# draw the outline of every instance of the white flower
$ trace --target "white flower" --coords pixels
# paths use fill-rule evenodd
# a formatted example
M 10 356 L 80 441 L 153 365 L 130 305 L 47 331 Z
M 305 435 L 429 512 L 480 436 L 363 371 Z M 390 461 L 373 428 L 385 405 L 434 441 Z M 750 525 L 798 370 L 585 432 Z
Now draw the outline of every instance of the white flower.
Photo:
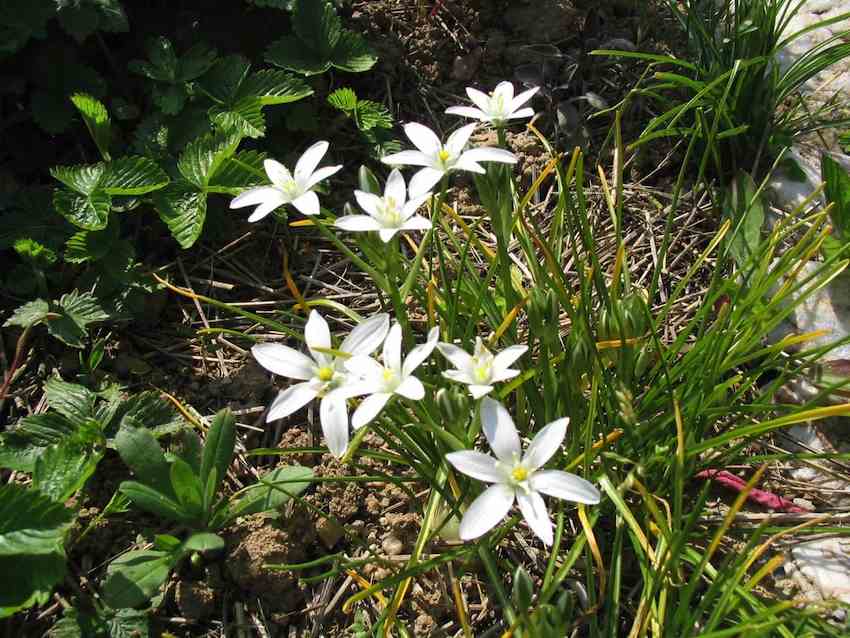
M 353 191 L 359 205 L 368 215 L 346 215 L 336 220 L 335 226 L 350 231 L 377 231 L 382 241 L 387 242 L 400 230 L 426 230 L 431 228 L 431 221 L 414 213 L 430 195 L 430 191 L 407 200 L 407 188 L 400 170 L 394 169 L 390 174 L 385 187 L 384 197 L 380 197 L 374 194 L 358 190 Z
M 248 222 L 258 221 L 280 206 L 287 204 L 291 204 L 304 215 L 315 216 L 320 213 L 319 198 L 312 189 L 321 181 L 331 176 L 341 169 L 341 165 L 324 167 L 316 170 L 319 163 L 326 153 L 329 146 L 327 141 L 319 141 L 308 148 L 296 163 L 294 174 L 277 161 L 269 159 L 264 160 L 264 168 L 272 185 L 251 188 L 241 193 L 230 202 L 231 209 L 257 205 Z
M 564 439 L 569 418 L 559 419 L 545 426 L 534 438 L 523 456 L 519 437 L 513 421 L 506 409 L 495 400 L 486 397 L 481 403 L 481 421 L 486 438 L 496 457 L 474 451 L 462 451 L 450 453 L 445 457 L 459 471 L 474 478 L 494 484 L 473 501 L 462 518 L 459 531 L 461 539 L 470 540 L 479 537 L 499 523 L 506 515 L 516 499 L 523 516 L 529 526 L 545 545 L 553 544 L 553 526 L 541 494 L 586 504 L 597 504 L 600 500 L 600 493 L 590 482 L 573 474 L 556 470 L 539 470 L 559 448 Z
M 509 82 L 503 81 L 488 95 L 469 86 L 466 90 L 468 96 L 477 107 L 457 106 L 446 109 L 446 113 L 472 118 L 498 126 L 504 125 L 507 120 L 533 117 L 534 113 L 533 109 L 529 107 L 521 108 L 540 89 L 537 87 L 527 90 L 514 97 L 514 86 Z
M 411 374 L 432 354 L 439 337 L 439 328 L 435 327 L 430 330 L 426 342 L 414 347 L 403 361 L 401 356 L 402 338 L 401 326 L 397 322 L 390 329 L 384 343 L 382 357 L 383 365 L 369 356 L 357 356 L 346 360 L 345 366 L 349 373 L 360 375 L 360 382 L 355 382 L 337 391 L 349 397 L 369 394 L 352 415 L 352 424 L 355 430 L 365 426 L 375 418 L 394 394 L 413 400 L 421 400 L 425 394 L 425 389 L 420 380 Z
M 424 125 L 416 123 L 409 123 L 404 126 L 404 132 L 418 150 L 407 150 L 381 158 L 383 162 L 390 165 L 412 165 L 425 167 L 417 172 L 411 180 L 409 189 L 411 196 L 416 197 L 431 190 L 446 173 L 460 170 L 483 174 L 487 171 L 477 162 L 488 161 L 515 164 L 518 158 L 512 153 L 503 149 L 487 147 L 481 147 L 463 151 L 476 125 L 473 123 L 460 128 L 451 134 L 444 146 L 433 131 Z
M 344 366 L 345 357 L 337 357 L 322 351 L 332 348 L 329 325 L 317 311 L 313 309 L 305 327 L 305 338 L 311 357 L 283 344 L 264 343 L 253 346 L 252 353 L 260 365 L 275 374 L 302 381 L 281 391 L 270 406 L 267 417 L 268 422 L 283 418 L 297 411 L 315 398 L 320 398 L 320 421 L 329 450 L 339 458 L 346 452 L 349 440 L 348 412 L 345 397 L 331 392 L 349 382 Z M 353 356 L 370 354 L 378 348 L 386 337 L 389 327 L 389 315 L 378 314 L 358 324 L 340 345 L 338 350 Z
M 527 346 L 521 345 L 510 346 L 495 356 L 486 348 L 479 336 L 476 341 L 473 355 L 454 345 L 446 343 L 439 343 L 437 347 L 441 353 L 445 357 L 457 368 L 442 373 L 448 379 L 469 385 L 469 391 L 476 400 L 492 391 L 494 383 L 510 379 L 518 375 L 520 371 L 509 367 L 513 363 L 527 351 Z

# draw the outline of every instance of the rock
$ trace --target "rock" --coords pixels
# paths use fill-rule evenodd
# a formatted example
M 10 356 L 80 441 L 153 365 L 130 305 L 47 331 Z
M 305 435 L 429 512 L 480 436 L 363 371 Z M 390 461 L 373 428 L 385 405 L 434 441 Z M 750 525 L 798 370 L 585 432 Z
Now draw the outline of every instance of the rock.
M 402 541 L 394 535 L 390 534 L 382 541 L 382 550 L 389 556 L 396 556 L 402 553 L 404 545 Z
M 343 535 L 343 530 L 341 526 L 331 519 L 325 518 L 320 518 L 316 524 L 316 532 L 323 545 L 329 550 L 333 548 Z
M 200 621 L 212 616 L 215 610 L 215 591 L 204 582 L 198 582 L 178 581 L 175 592 L 175 600 L 182 616 L 192 621 Z
M 837 600 L 845 604 L 850 604 L 850 542 L 846 539 L 828 538 L 802 543 L 791 550 L 790 560 L 783 566 L 786 572 L 799 588 L 804 596 L 810 601 Z

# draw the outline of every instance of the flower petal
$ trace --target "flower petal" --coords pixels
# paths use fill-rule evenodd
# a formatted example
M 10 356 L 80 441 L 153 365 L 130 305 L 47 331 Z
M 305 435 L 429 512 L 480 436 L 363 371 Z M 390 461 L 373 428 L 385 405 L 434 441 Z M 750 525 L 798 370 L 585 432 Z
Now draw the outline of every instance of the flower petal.
M 497 458 L 504 462 L 514 462 L 519 461 L 521 454 L 521 446 L 520 439 L 512 418 L 504 406 L 497 401 L 490 398 L 483 398 L 480 409 L 480 416 L 483 430 L 490 446 Z
M 401 325 L 396 321 L 391 327 L 384 341 L 383 346 L 382 355 L 384 366 L 393 370 L 400 371 L 402 366 L 401 354 L 402 340 L 402 332 Z
M 378 232 L 380 239 L 385 243 L 387 243 L 399 232 L 400 228 L 381 228 Z
M 382 163 L 390 165 L 404 165 L 427 166 L 431 166 L 433 162 L 432 158 L 424 154 L 420 151 L 409 150 L 405 150 L 381 158 Z
M 560 499 L 589 504 L 597 504 L 600 500 L 600 494 L 597 488 L 587 480 L 573 474 L 557 470 L 546 470 L 533 473 L 530 480 L 531 489 Z
M 402 216 L 406 219 L 414 215 L 417 210 L 424 204 L 431 195 L 430 191 L 411 198 L 403 207 Z
M 230 203 L 229 208 L 234 209 L 250 206 L 263 204 L 273 200 L 277 200 L 279 195 L 282 195 L 281 191 L 273 186 L 260 186 L 247 189 L 235 197 Z
M 475 122 L 464 126 L 458 129 L 451 134 L 448 139 L 445 146 L 446 150 L 453 156 L 458 156 L 465 147 L 477 124 Z
M 299 380 L 310 380 L 313 376 L 314 361 L 299 351 L 281 344 L 261 343 L 253 346 L 251 350 L 253 356 L 262 367 L 277 375 Z
M 271 422 L 288 416 L 292 414 L 303 407 L 318 395 L 317 394 L 311 383 L 298 383 L 280 392 L 270 406 L 267 414 L 266 421 Z
M 380 313 L 365 320 L 356 326 L 340 345 L 340 351 L 355 355 L 368 355 L 375 351 L 381 344 L 386 336 L 389 329 L 389 315 L 385 313 Z
M 529 118 L 534 116 L 535 112 L 532 108 L 526 107 L 513 112 L 507 116 L 507 119 L 516 119 Z
M 278 161 L 271 159 L 266 159 L 263 163 L 265 171 L 271 182 L 277 186 L 283 187 L 285 185 L 292 179 L 292 176 L 287 168 Z
M 317 310 L 312 310 L 306 323 L 304 333 L 306 343 L 317 363 L 321 365 L 328 365 L 331 359 L 331 355 L 317 351 L 315 348 L 330 349 L 332 344 L 329 327 L 326 321 Z
M 413 122 L 404 125 L 404 132 L 417 149 L 426 155 L 433 156 L 437 154 L 442 146 L 440 139 L 430 128 L 418 123 Z
M 338 228 L 351 232 L 376 231 L 382 228 L 379 222 L 369 215 L 348 215 L 336 219 L 334 225 Z
M 349 438 L 347 408 L 345 399 L 330 394 L 320 400 L 320 419 L 323 432 L 329 451 L 338 458 L 343 456 L 348 446 Z
M 551 458 L 561 445 L 564 439 L 569 421 L 569 418 L 561 418 L 550 423 L 540 430 L 529 445 L 523 458 L 523 465 L 530 470 L 535 470 L 541 467 Z
M 514 490 L 507 486 L 502 484 L 495 484 L 484 491 L 469 507 L 462 518 L 459 528 L 460 539 L 471 540 L 479 537 L 497 525 L 507 514 L 514 502 Z
M 410 181 L 409 190 L 411 197 L 417 197 L 430 191 L 442 178 L 446 171 L 429 167 L 424 167 L 415 174 Z
M 446 109 L 446 113 L 479 120 L 486 121 L 488 118 L 487 114 L 478 108 L 465 106 L 454 106 Z
M 494 389 L 492 385 L 485 385 L 471 384 L 469 387 L 470 395 L 476 400 L 488 394 Z
M 541 496 L 537 492 L 533 491 L 526 493 L 519 491 L 517 493 L 517 501 L 521 512 L 525 520 L 534 533 L 545 545 L 550 546 L 553 542 L 553 525 L 545 504 Z
M 342 165 L 336 165 L 334 166 L 327 166 L 319 169 L 312 174 L 303 186 L 305 190 L 310 189 L 317 184 L 335 174 L 342 168 Z
M 405 221 L 401 227 L 402 230 L 427 230 L 431 229 L 432 225 L 431 221 L 424 217 L 416 215 Z
M 518 94 L 511 100 L 509 111 L 512 113 L 518 109 L 527 102 L 539 91 L 539 87 L 534 87 Z
M 471 87 L 467 87 L 466 92 L 470 99 L 482 112 L 487 113 L 490 109 L 490 96 L 481 91 Z
M 357 355 L 349 358 L 344 361 L 344 367 L 350 374 L 370 384 L 371 388 L 368 393 L 379 392 L 383 384 L 383 373 L 386 368 L 373 358 L 367 355 Z
M 359 429 L 366 425 L 376 418 L 392 395 L 387 393 L 375 393 L 365 398 L 355 411 L 352 417 L 352 424 L 355 429 Z
M 329 143 L 326 141 L 318 141 L 309 147 L 301 156 L 296 164 L 293 177 L 298 185 L 307 188 L 307 183 L 329 148 Z
M 395 393 L 408 399 L 416 401 L 422 400 L 425 395 L 425 389 L 421 381 L 417 378 L 413 376 L 406 376 L 395 390 Z
M 426 360 L 431 354 L 436 346 L 439 335 L 439 327 L 434 327 L 429 331 L 427 339 L 425 343 L 415 346 L 408 354 L 404 361 L 402 368 L 402 374 L 407 377 Z
M 320 214 L 320 206 L 318 197 L 314 191 L 309 191 L 294 199 L 291 203 L 297 210 L 306 216 L 316 216 Z
M 473 366 L 473 359 L 471 355 L 461 348 L 452 344 L 442 342 L 437 344 L 437 348 L 442 355 L 456 368 L 461 371 L 467 371 Z
M 529 348 L 525 345 L 512 345 L 499 352 L 494 358 L 492 364 L 494 375 L 505 370 L 525 353 Z
M 481 174 L 486 174 L 486 170 L 478 163 L 467 158 L 463 154 L 456 162 L 452 168 L 454 170 L 461 170 Z
M 269 198 L 255 209 L 248 218 L 248 221 L 252 223 L 258 221 L 280 206 L 286 203 L 288 199 L 287 196 L 276 189 L 276 193 L 268 196 Z
M 518 161 L 516 155 L 504 149 L 489 147 L 478 147 L 464 152 L 460 159 L 469 160 L 476 162 L 493 162 L 508 163 L 512 164 Z
M 519 375 L 521 370 L 510 368 L 508 368 L 497 372 L 496 373 L 495 369 L 491 375 L 490 383 L 495 383 L 511 379 Z
M 377 195 L 359 190 L 355 190 L 354 193 L 356 200 L 361 209 L 371 216 L 376 217 L 378 214 L 379 207 L 382 203 L 382 199 Z
M 462 473 L 479 480 L 492 483 L 502 483 L 505 479 L 505 474 L 498 466 L 498 462 L 491 456 L 478 451 L 466 450 L 447 453 L 446 458 L 452 466 Z
M 407 189 L 405 180 L 401 172 L 397 169 L 393 169 L 388 177 L 385 187 L 384 193 L 384 197 L 394 199 L 397 206 L 403 207 L 407 197 Z
M 468 384 L 474 384 L 475 382 L 472 376 L 466 371 L 453 369 L 442 372 L 442 376 L 450 380 L 461 383 Z
M 508 81 L 502 81 L 497 85 L 493 91 L 493 101 L 496 101 L 500 97 L 502 98 L 505 110 L 508 110 L 514 98 L 514 87 L 512 83 Z

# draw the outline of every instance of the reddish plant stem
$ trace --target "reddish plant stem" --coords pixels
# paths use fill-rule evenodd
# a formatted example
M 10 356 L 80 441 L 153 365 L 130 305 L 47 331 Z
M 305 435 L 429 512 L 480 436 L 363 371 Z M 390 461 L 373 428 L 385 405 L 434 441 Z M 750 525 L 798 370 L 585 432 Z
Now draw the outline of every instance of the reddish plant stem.
M 749 492 L 747 498 L 755 503 L 774 510 L 792 513 L 806 513 L 810 511 L 795 504 L 790 500 L 767 491 L 754 488 Z M 725 487 L 741 492 L 746 486 L 746 481 L 735 475 L 725 470 L 705 470 L 698 473 L 695 477 L 713 480 Z

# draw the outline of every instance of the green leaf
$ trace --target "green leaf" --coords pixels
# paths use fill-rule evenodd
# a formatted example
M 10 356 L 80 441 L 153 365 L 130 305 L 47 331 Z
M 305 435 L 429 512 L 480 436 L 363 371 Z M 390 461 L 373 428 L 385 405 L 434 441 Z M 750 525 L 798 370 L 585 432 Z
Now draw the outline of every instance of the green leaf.
M 182 459 L 177 458 L 171 463 L 170 474 L 170 481 L 172 489 L 178 500 L 182 509 L 193 518 L 199 518 L 203 511 L 203 488 L 201 482 L 188 463 Z
M 223 104 L 230 103 L 235 100 L 240 87 L 250 71 L 251 65 L 247 59 L 240 55 L 230 55 L 218 60 L 204 77 L 199 82 L 202 88 L 213 100 Z
M 834 205 L 829 216 L 838 240 L 846 243 L 850 238 L 850 174 L 835 160 L 824 152 L 821 159 L 822 174 L 825 184 L 824 194 L 828 202 Z
M 267 473 L 260 478 L 258 483 L 248 488 L 239 500 L 232 504 L 228 517 L 231 521 L 234 517 L 276 509 L 288 501 L 292 496 L 301 494 L 309 485 L 314 475 L 310 468 L 295 465 L 280 467 Z
M 157 107 L 166 115 L 176 115 L 182 111 L 188 97 L 184 84 L 168 84 L 153 87 L 152 94 L 153 100 Z
M 342 30 L 341 22 L 333 6 L 324 0 L 297 0 L 292 18 L 294 31 L 301 40 L 316 51 L 322 59 L 330 59 L 339 40 Z
M 231 411 L 223 410 L 217 413 L 208 431 L 202 455 L 200 473 L 200 481 L 206 487 L 212 470 L 216 471 L 216 480 L 212 489 L 213 494 L 217 493 L 219 486 L 232 462 L 235 448 L 236 436 L 235 418 Z
M 102 259 L 110 253 L 118 237 L 119 224 L 112 220 L 104 230 L 98 231 L 92 231 L 82 230 L 72 235 L 67 241 L 65 245 L 64 260 L 69 263 L 83 263 L 87 261 L 97 261 Z
M 350 72 L 365 72 L 372 68 L 377 62 L 377 57 L 364 38 L 358 33 L 348 30 L 344 30 L 333 52 L 332 61 L 333 66 L 342 70 Z
M 87 195 L 76 194 L 59 188 L 54 194 L 53 205 L 59 213 L 74 225 L 87 230 L 103 230 L 108 224 L 108 218 L 112 203 L 111 197 L 107 193 L 97 192 Z
M 206 194 L 198 190 L 190 183 L 181 180 L 173 182 L 163 190 L 154 193 L 153 200 L 158 213 L 162 221 L 167 225 L 173 236 L 182 248 L 189 248 L 195 243 L 202 233 L 206 216 L 207 202 Z
M 83 347 L 89 324 L 109 319 L 109 314 L 101 307 L 99 300 L 90 293 L 80 293 L 75 290 L 63 296 L 53 305 L 52 310 L 59 315 L 48 319 L 47 326 L 49 333 L 69 346 L 78 348 Z
M 216 534 L 203 532 L 205 533 L 197 533 L 193 534 L 186 539 L 182 545 L 183 552 L 189 552 L 210 553 L 223 550 L 225 546 L 224 540 Z
M 391 115 L 384 106 L 376 102 L 369 100 L 359 100 L 355 113 L 355 121 L 358 128 L 362 131 L 367 131 L 374 128 L 390 129 L 393 124 L 393 119 Z
M 107 165 L 107 170 L 101 181 L 100 188 L 110 195 L 142 195 L 162 188 L 169 183 L 169 178 L 156 163 L 147 158 L 139 156 L 128 156 L 114 160 Z
M 54 411 L 31 415 L 21 419 L 13 431 L 15 435 L 22 437 L 36 445 L 43 447 L 59 442 L 68 437 L 73 436 L 81 425 L 75 425 L 66 417 Z M 85 419 L 82 423 L 89 423 Z
M 300 78 L 280 70 L 266 69 L 257 72 L 248 77 L 238 90 L 238 97 L 254 97 L 258 98 L 262 106 L 289 103 L 305 98 L 314 92 L 310 86 Z
M 756 252 L 761 239 L 761 231 L 764 220 L 764 211 L 762 202 L 760 197 L 755 197 L 756 187 L 752 177 L 744 171 L 739 171 L 727 192 L 725 215 L 732 221 L 732 227 L 733 231 L 729 239 L 729 251 L 739 268 L 743 268 Z
M 4 327 L 13 326 L 19 326 L 23 328 L 29 327 L 45 319 L 49 313 L 49 303 L 41 299 L 37 299 L 23 305 L 16 309 L 3 325 Z
M 309 76 L 324 73 L 331 67 L 331 60 L 324 58 L 304 44 L 301 40 L 294 36 L 285 36 L 270 44 L 264 55 L 264 59 L 271 64 Z
M 156 436 L 175 432 L 186 425 L 183 417 L 178 414 L 171 403 L 162 398 L 158 392 L 146 391 L 132 396 L 121 401 L 118 409 L 105 425 L 104 432 L 108 438 L 114 437 L 120 427 L 133 427 L 140 423 Z
M 128 63 L 128 68 L 131 72 L 139 74 L 153 80 L 164 82 L 175 82 L 177 74 L 178 59 L 171 43 L 167 38 L 162 36 L 149 39 L 146 44 L 146 52 L 150 62 L 133 60 Z
M 230 107 L 214 106 L 210 108 L 209 115 L 212 123 L 224 133 L 231 133 L 253 138 L 258 138 L 265 135 L 266 127 L 265 119 L 262 112 L 262 105 L 259 98 L 249 97 L 241 99 Z
M 185 179 L 196 187 L 201 190 L 205 189 L 213 175 L 222 163 L 235 152 L 240 140 L 239 135 L 218 134 L 205 136 L 189 144 L 178 160 L 178 169 Z
M 252 150 L 248 151 L 241 151 L 228 158 L 219 168 L 208 185 L 208 192 L 228 193 L 236 195 L 247 187 L 268 183 L 263 164 L 267 154 Z
M 170 498 L 174 495 L 169 480 L 170 470 L 165 455 L 151 432 L 143 427 L 134 427 L 128 424 L 121 428 L 114 439 L 115 446 L 124 463 L 129 467 L 140 481 Z
M 46 634 L 47 638 L 92 638 L 100 635 L 99 629 L 93 617 L 79 612 L 74 607 L 68 607 L 63 612 L 63 617 L 52 626 Z
M 98 188 L 101 180 L 106 170 L 106 164 L 102 163 L 91 165 L 59 166 L 50 169 L 51 175 L 72 190 L 82 195 L 89 195 L 95 192 Z
M 91 452 L 80 445 L 75 441 L 67 440 L 61 443 L 47 447 L 36 461 L 33 476 L 33 486 L 57 502 L 64 502 L 80 489 L 94 472 L 102 456 L 102 452 Z
M 107 569 L 107 575 L 102 587 L 102 595 L 105 602 L 113 608 L 120 609 L 137 607 L 145 603 L 158 592 L 167 579 L 177 560 L 174 553 L 152 550 L 134 550 L 114 560 Z
M 92 96 L 85 93 L 76 93 L 71 96 L 71 101 L 82 116 L 91 136 L 103 158 L 109 160 L 109 147 L 111 139 L 111 122 L 106 108 L 103 103 Z
M 118 609 L 111 617 L 107 617 L 104 621 L 108 634 L 109 638 L 150 638 L 148 614 L 143 611 L 139 611 L 131 609 Z
M 135 481 L 123 481 L 119 487 L 120 492 L 132 501 L 135 506 L 168 520 L 180 523 L 190 522 L 192 517 L 174 500 L 153 488 Z
M 66 382 L 56 377 L 52 377 L 44 385 L 45 400 L 48 406 L 67 419 L 68 423 L 75 428 L 82 426 L 94 415 L 94 408 L 96 400 L 96 395 L 86 388 L 80 385 Z M 48 427 L 56 427 L 53 422 Z M 30 423 L 30 421 L 22 421 L 22 423 Z
M 177 70 L 176 77 L 178 81 L 185 82 L 189 82 L 198 78 L 209 70 L 215 62 L 217 58 L 217 51 L 204 43 L 199 43 L 194 45 L 182 55 L 177 65 Z
M 53 587 L 63 579 L 65 571 L 64 536 L 73 519 L 72 513 L 63 506 L 34 490 L 28 490 L 16 485 L 7 484 L 0 487 L 0 567 L 6 575 L 15 574 L 14 578 L 8 577 L 0 579 L 0 617 L 6 617 L 19 610 L 33 605 L 46 603 Z
M 337 109 L 347 113 L 353 112 L 357 108 L 358 99 L 356 93 L 350 88 L 346 87 L 342 87 L 329 94 L 327 98 L 328 104 Z

